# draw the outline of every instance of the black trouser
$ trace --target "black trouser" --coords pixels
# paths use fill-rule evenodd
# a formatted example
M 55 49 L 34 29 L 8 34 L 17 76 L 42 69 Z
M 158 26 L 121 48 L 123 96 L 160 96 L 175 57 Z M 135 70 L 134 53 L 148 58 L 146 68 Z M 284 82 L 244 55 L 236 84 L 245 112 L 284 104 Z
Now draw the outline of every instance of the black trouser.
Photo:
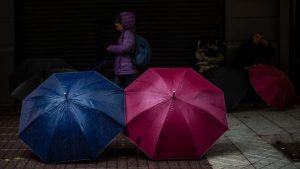
M 119 86 L 124 89 L 125 88 L 132 82 L 135 80 L 136 76 L 136 74 L 129 74 L 127 75 L 115 75 L 115 78 L 114 82 Z

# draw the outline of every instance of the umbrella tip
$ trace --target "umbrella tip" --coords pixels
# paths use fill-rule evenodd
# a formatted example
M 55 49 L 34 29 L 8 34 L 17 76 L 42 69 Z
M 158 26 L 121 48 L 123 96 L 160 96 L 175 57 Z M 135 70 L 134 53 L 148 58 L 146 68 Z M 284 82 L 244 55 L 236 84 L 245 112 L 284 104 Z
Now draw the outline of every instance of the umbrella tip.
M 68 97 L 67 93 L 64 93 L 64 96 L 66 100 Z
M 172 98 L 175 99 L 176 97 L 176 91 L 173 91 L 173 95 Z

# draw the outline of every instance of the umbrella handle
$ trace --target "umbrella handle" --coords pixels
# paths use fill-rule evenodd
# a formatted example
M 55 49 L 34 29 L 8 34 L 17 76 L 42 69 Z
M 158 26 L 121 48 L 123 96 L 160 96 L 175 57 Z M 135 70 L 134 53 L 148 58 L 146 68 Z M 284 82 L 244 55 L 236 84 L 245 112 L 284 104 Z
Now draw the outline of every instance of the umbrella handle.
M 177 92 L 173 91 L 173 94 L 172 97 L 174 101 L 176 98 L 176 93 Z
M 66 93 L 64 93 L 64 96 L 67 101 L 68 98 L 68 94 Z

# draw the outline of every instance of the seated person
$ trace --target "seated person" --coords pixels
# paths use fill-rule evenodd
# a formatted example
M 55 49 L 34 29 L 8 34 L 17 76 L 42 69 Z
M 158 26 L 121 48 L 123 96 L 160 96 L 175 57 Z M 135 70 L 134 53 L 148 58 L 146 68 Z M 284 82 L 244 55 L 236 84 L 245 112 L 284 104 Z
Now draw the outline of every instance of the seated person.
M 272 60 L 275 56 L 275 51 L 272 47 L 270 43 L 266 41 L 264 37 L 261 33 L 255 32 L 251 37 L 250 39 L 243 43 L 240 47 L 234 60 L 234 67 L 244 72 L 247 78 L 247 80 L 249 75 L 247 70 L 253 65 L 256 64 L 261 63 L 268 64 L 272 64 Z M 249 80 L 248 83 L 248 88 L 245 99 L 243 100 L 258 103 L 262 101 L 260 97 L 256 94 L 255 90 L 251 84 Z
M 268 64 L 272 64 L 272 60 L 275 56 L 275 52 L 270 43 L 266 41 L 264 37 L 261 33 L 255 32 L 251 37 L 250 39 L 243 43 L 240 47 L 234 60 L 234 67 L 240 70 L 244 70 L 247 69 L 254 64 L 261 63 Z

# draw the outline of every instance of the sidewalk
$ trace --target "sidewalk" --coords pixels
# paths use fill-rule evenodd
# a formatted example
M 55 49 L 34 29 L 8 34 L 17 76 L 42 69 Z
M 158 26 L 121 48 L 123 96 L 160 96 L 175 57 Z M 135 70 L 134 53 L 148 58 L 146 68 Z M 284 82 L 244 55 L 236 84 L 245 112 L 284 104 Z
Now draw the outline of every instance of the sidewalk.
M 67 169 L 71 168 L 84 169 L 112 169 L 116 168 L 125 169 L 208 169 L 210 168 L 219 169 L 295 169 L 300 168 L 300 162 L 293 162 L 271 145 L 275 143 L 281 143 L 300 142 L 300 105 L 296 105 L 285 111 L 280 111 L 264 107 L 254 108 L 250 106 L 243 106 L 232 112 L 228 113 L 228 118 L 230 129 L 224 136 L 220 138 L 207 154 L 201 160 L 181 160 L 159 161 L 152 161 L 141 152 L 138 152 L 134 145 L 131 144 L 125 136 L 121 135 L 100 155 L 97 161 L 66 164 L 43 164 L 17 137 L 19 121 L 19 108 L 0 110 L 0 169 L 18 168 L 39 169 Z
M 250 110 L 250 108 L 242 110 L 237 110 L 228 114 L 228 118 L 230 129 L 215 145 L 206 155 L 207 159 L 214 169 L 236 169 L 244 168 L 247 169 L 292 169 L 300 168 L 300 162 L 292 162 L 275 148 L 271 144 L 278 142 L 300 142 L 300 105 L 296 105 L 286 111 L 280 111 L 269 108 L 258 108 Z

